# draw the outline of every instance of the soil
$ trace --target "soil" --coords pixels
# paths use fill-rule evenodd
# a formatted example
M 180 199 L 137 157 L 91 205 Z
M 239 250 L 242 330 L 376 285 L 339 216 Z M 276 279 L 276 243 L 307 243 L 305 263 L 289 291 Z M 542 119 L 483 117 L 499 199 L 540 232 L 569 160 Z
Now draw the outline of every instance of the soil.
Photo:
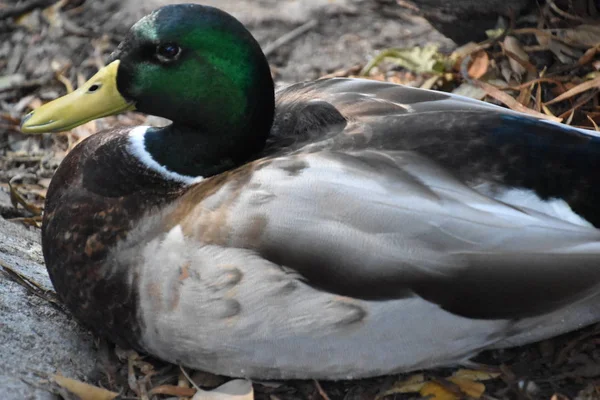
M 50 282 L 44 267 L 39 241 L 39 216 L 50 177 L 70 147 L 97 130 L 117 124 L 161 123 L 158 119 L 133 113 L 89 123 L 66 134 L 27 136 L 19 133 L 18 122 L 31 108 L 65 93 L 69 86 L 77 86 L 97 70 L 135 21 L 150 10 L 173 1 L 63 0 L 50 7 L 38 7 L 16 19 L 3 17 L 3 12 L 32 1 L 0 0 L 0 397 L 6 399 L 51 399 L 67 393 L 44 379 L 58 371 L 67 376 L 118 391 L 128 387 L 127 376 L 131 377 L 132 354 L 116 351 L 122 361 L 116 360 L 114 349 L 98 346 L 93 337 L 53 301 Z M 274 49 L 268 56 L 277 84 L 308 80 L 365 63 L 381 49 L 438 43 L 445 49 L 453 48 L 453 43 L 439 34 L 423 19 L 416 17 L 389 0 L 204 0 L 204 4 L 213 5 L 230 12 L 248 26 L 263 47 L 267 48 L 283 35 L 304 24 L 311 24 L 306 33 Z M 600 349 L 596 341 L 597 328 L 590 329 L 525 348 L 487 354 L 478 361 L 502 367 L 502 378 L 485 384 L 488 393 L 495 398 L 549 398 L 557 392 L 572 398 L 595 398 L 595 377 L 600 376 Z M 291 382 L 255 384 L 256 397 L 262 399 L 319 399 L 325 393 L 332 399 L 371 399 L 394 386 L 399 377 L 383 377 L 376 380 L 323 383 L 321 389 L 312 382 Z M 176 380 L 179 371 L 159 362 L 151 361 L 152 369 Z M 216 386 L 223 378 L 197 373 L 197 382 L 205 387 Z M 447 376 L 454 371 L 442 370 L 429 373 L 433 378 Z M 134 359 L 135 372 L 141 375 L 145 361 Z M 415 394 L 393 394 L 387 398 L 415 398 Z M 40 288 L 27 286 L 27 278 L 38 284 Z M 15 207 L 17 192 L 23 197 L 19 205 Z M 56 2 L 46 1 L 46 6 Z

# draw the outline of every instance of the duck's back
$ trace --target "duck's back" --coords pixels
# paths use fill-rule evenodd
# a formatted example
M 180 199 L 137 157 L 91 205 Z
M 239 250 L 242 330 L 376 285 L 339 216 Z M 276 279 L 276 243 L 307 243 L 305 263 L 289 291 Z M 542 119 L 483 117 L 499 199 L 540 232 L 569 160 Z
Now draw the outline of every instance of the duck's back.
M 325 149 L 344 151 L 370 149 L 386 151 L 412 151 L 433 161 L 457 176 L 463 182 L 483 194 L 514 205 L 531 208 L 574 223 L 588 223 L 600 227 L 600 212 L 596 211 L 600 198 L 600 174 L 595 173 L 600 167 L 600 136 L 594 132 L 535 118 L 487 103 L 456 95 L 367 80 L 351 79 L 329 79 L 289 86 L 277 92 L 277 112 L 268 149 L 269 153 L 280 147 L 302 151 Z

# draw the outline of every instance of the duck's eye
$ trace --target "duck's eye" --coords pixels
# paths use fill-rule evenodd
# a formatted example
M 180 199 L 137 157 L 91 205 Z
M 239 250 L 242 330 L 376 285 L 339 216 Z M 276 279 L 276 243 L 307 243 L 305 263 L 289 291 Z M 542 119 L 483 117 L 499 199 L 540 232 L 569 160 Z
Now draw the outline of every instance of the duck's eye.
M 171 43 L 161 44 L 157 46 L 156 53 L 157 58 L 162 62 L 167 62 L 172 61 L 177 59 L 181 51 L 180 47 L 175 44 Z

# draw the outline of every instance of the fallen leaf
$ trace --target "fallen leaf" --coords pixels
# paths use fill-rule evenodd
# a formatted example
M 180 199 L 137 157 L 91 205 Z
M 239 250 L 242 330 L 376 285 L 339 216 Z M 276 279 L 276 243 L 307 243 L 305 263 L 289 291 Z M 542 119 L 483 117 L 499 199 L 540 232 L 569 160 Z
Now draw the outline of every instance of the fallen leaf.
M 237 379 L 228 382 L 210 391 L 205 391 L 201 389 L 197 391 L 191 400 L 254 400 L 254 393 L 252 383 L 247 380 Z
M 529 58 L 528 54 L 524 51 L 518 39 L 513 36 L 507 36 L 503 42 L 503 47 L 505 51 L 509 57 L 509 63 L 513 71 L 519 76 L 521 76 L 526 73 L 528 69 L 525 65 L 529 63 Z
M 478 399 L 482 396 L 485 391 L 485 385 L 479 382 L 470 379 L 458 377 L 453 377 L 446 379 L 449 381 L 457 385 L 463 393 L 472 398 Z
M 542 103 L 541 106 L 542 106 L 542 110 L 544 114 L 551 118 L 556 118 L 560 121 L 558 122 L 562 121 L 562 118 L 557 118 L 547 106 L 547 105 Z
M 56 374 L 52 376 L 53 380 L 60 386 L 78 397 L 82 400 L 114 400 L 119 394 L 102 388 Z
M 452 61 L 454 70 L 456 71 L 460 71 L 460 67 L 462 62 L 464 58 L 477 52 L 481 50 L 481 46 L 474 42 L 469 42 L 461 46 L 453 51 L 449 58 Z
M 404 380 L 398 381 L 392 385 L 392 387 L 380 394 L 376 396 L 375 400 L 378 400 L 384 397 L 396 394 L 409 393 L 418 393 L 422 389 L 426 382 L 424 374 L 415 374 Z
M 37 228 L 41 228 L 41 221 L 42 223 L 41 217 L 34 217 L 26 218 L 28 217 L 25 217 L 21 218 L 13 218 L 7 219 L 8 221 L 13 222 L 22 223 L 23 225 L 32 227 Z
M 480 86 L 490 96 L 501 102 L 507 106 L 511 109 L 515 111 L 522 112 L 534 116 L 538 118 L 551 120 L 557 122 L 561 122 L 562 119 L 544 114 L 538 112 L 532 109 L 528 108 L 524 106 L 515 99 L 506 93 L 495 87 L 494 86 L 482 81 L 476 81 L 476 84 Z
M 492 380 L 497 378 L 502 374 L 498 372 L 481 371 L 479 370 L 460 369 L 454 373 L 452 377 L 469 379 L 475 381 L 481 381 Z
M 593 124 L 595 131 L 600 131 L 600 129 L 596 122 L 595 122 L 593 118 L 588 115 L 587 114 L 587 119 Z
M 468 68 L 468 73 L 470 77 L 476 79 L 480 79 L 484 75 L 485 75 L 488 69 L 489 65 L 489 57 L 486 51 L 482 50 L 472 55 L 471 60 L 472 60 L 470 65 Z
M 484 90 L 477 86 L 467 82 L 464 82 L 459 86 L 452 91 L 452 93 L 479 100 L 483 100 L 486 95 L 486 93 Z
M 582 83 L 576 86 L 557 97 L 550 101 L 545 103 L 545 105 L 550 105 L 570 98 L 586 91 L 596 88 L 600 88 L 600 76 L 593 79 Z
M 582 24 L 572 29 L 567 29 L 563 31 L 563 38 L 574 44 L 588 47 L 592 47 L 597 46 L 600 42 L 600 25 L 594 24 Z
M 157 395 L 164 395 L 182 397 L 189 397 L 193 396 L 198 391 L 194 388 L 189 388 L 172 385 L 162 385 L 156 387 L 152 389 L 149 394 L 152 396 Z
M 458 400 L 462 398 L 466 395 L 470 398 L 479 399 L 485 391 L 485 385 L 482 384 L 469 379 L 457 377 L 451 377 L 446 380 L 456 385 L 456 386 L 460 393 L 457 393 L 450 388 L 445 386 L 441 383 L 433 381 L 426 383 L 419 392 L 423 397 L 430 396 L 430 400 Z
M 22 205 L 24 208 L 35 216 L 38 216 L 42 214 L 42 209 L 37 207 L 26 200 L 21 195 L 12 184 L 12 182 L 8 182 L 10 194 L 11 203 L 16 209 L 18 204 Z
M 592 62 L 600 49 L 600 44 L 587 50 L 584 54 L 578 61 L 578 65 L 585 65 Z

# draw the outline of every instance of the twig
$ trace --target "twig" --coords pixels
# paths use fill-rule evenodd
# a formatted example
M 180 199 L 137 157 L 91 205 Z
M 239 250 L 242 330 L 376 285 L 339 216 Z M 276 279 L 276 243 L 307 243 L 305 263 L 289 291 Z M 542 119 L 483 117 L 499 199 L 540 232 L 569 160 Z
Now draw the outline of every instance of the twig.
M 317 380 L 314 380 L 314 381 L 316 388 L 323 400 L 330 400 L 330 398 L 329 397 L 320 384 Z
M 14 270 L 5 264 L 0 260 L 0 266 L 4 272 L 6 276 L 15 282 L 23 287 L 32 294 L 37 296 L 42 299 L 47 301 L 51 304 L 56 308 L 66 314 L 68 314 L 61 304 L 57 299 L 53 298 L 56 295 L 53 291 L 42 288 L 38 283 Z
M 593 124 L 594 128 L 596 131 L 600 131 L 600 128 L 599 127 L 593 119 L 594 118 L 592 118 L 588 115 L 586 116 L 589 121 Z
M 266 57 L 271 54 L 280 47 L 295 39 L 317 26 L 318 22 L 316 19 L 312 19 L 304 24 L 289 32 L 273 42 L 265 46 L 263 51 Z
M 587 49 L 590 47 L 585 45 L 575 43 L 560 37 L 552 34 L 552 32 L 560 32 L 564 30 L 560 29 L 549 29 L 527 28 L 519 28 L 511 31 L 511 34 L 518 35 L 540 35 L 572 47 L 580 49 Z
M 566 92 L 558 96 L 552 100 L 545 103 L 547 105 L 553 104 L 570 98 L 584 92 L 592 89 L 596 89 L 600 88 L 600 77 L 584 82 L 572 88 Z
M 321 79 L 325 79 L 343 77 L 347 77 L 354 74 L 358 74 L 361 71 L 362 67 L 361 65 L 356 65 L 349 68 L 343 68 L 322 76 L 318 78 Z
M 181 371 L 190 383 L 197 391 L 201 391 L 201 390 L 191 378 L 185 370 L 185 368 L 181 365 L 179 365 Z
M 507 106 L 512 110 L 532 115 L 538 118 L 550 120 L 561 123 L 562 119 L 551 116 L 544 114 L 539 113 L 532 109 L 528 108 L 524 106 L 515 99 L 509 95 L 503 92 L 496 87 L 486 82 L 474 80 L 474 83 L 486 92 L 490 96 L 501 102 Z
M 585 22 L 586 20 L 585 18 L 579 17 L 566 12 L 561 9 L 555 4 L 553 0 L 546 0 L 549 5 L 551 9 L 564 18 L 580 22 Z
M 32 0 L 32 1 L 18 5 L 14 7 L 0 10 L 0 20 L 2 20 L 13 17 L 17 17 L 38 8 L 45 8 L 59 1 L 57 0 Z

